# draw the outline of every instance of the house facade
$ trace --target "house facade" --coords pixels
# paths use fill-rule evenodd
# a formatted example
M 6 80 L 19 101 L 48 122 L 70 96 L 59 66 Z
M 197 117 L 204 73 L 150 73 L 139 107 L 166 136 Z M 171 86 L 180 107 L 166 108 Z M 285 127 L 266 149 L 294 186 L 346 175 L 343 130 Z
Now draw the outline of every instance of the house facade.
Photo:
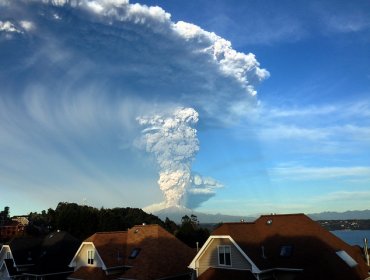
M 366 264 L 359 246 L 351 246 L 324 229 L 318 224 L 303 214 L 292 214 L 290 215 L 268 215 L 262 216 L 253 223 L 225 223 L 215 230 L 190 264 L 189 268 L 194 269 L 194 278 L 203 279 L 277 279 L 282 280 L 297 279 L 339 279 L 348 280 L 367 279 L 369 275 L 369 268 Z

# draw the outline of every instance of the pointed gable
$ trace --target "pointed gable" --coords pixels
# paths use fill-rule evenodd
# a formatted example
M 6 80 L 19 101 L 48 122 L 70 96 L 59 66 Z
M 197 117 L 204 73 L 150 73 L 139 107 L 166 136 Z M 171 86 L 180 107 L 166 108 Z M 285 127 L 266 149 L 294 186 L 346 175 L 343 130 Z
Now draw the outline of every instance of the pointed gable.
M 140 226 L 135 226 L 128 231 L 127 250 L 127 264 L 132 267 L 123 274 L 121 279 L 141 279 L 139 280 L 166 278 L 164 277 L 187 274 L 189 272 L 187 266 L 195 254 L 194 250 L 190 248 L 174 236 L 158 225 L 144 225 Z M 132 254 L 135 250 L 139 250 L 138 254 L 133 256 Z
M 231 236 L 244 252 L 247 255 L 255 262 L 259 269 L 263 270 L 277 268 L 304 269 L 305 274 L 310 274 L 313 278 L 316 273 L 330 277 L 340 277 L 335 279 L 357 279 L 367 275 L 367 268 L 362 258 L 360 249 L 347 244 L 343 241 L 323 228 L 304 214 L 289 214 L 285 215 L 264 215 L 259 218 L 253 223 L 225 223 L 213 232 L 212 235 L 226 235 Z M 343 250 L 356 261 L 358 265 L 351 267 L 346 264 L 336 253 Z
M 117 231 L 115 232 L 99 232 L 94 234 L 85 240 L 84 242 L 89 242 L 93 243 L 96 249 L 104 264 L 108 268 L 115 267 L 124 265 L 124 261 L 126 257 L 127 231 Z

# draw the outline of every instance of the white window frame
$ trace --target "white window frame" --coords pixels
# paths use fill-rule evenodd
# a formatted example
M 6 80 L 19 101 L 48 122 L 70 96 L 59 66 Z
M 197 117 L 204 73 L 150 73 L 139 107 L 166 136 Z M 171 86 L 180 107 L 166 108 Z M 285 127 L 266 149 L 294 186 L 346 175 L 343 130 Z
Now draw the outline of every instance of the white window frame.
M 231 246 L 229 245 L 218 245 L 218 262 L 219 266 L 225 266 L 229 267 L 232 266 L 231 248 Z M 226 253 L 227 255 L 226 249 L 228 249 L 230 257 L 230 264 L 227 264 L 226 261 Z M 223 254 L 224 256 L 224 263 L 222 264 L 220 260 L 220 254 Z
M 90 265 L 94 265 L 95 254 L 93 253 L 95 253 L 94 250 L 87 250 L 87 264 Z

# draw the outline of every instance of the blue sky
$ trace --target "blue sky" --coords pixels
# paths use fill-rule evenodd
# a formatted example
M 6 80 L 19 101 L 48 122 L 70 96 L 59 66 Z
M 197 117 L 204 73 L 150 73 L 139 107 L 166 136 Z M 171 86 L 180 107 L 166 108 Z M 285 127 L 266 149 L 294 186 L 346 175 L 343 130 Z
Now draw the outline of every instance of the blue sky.
M 359 210 L 368 209 L 370 198 L 370 21 L 370 3 L 366 1 L 226 1 L 142 1 L 137 5 L 124 0 L 68 1 L 0 1 L 0 206 L 10 206 L 12 214 L 21 214 L 53 207 L 60 201 L 83 203 L 98 207 L 148 207 L 152 209 L 177 205 L 211 213 L 247 215 L 275 212 L 279 213 Z

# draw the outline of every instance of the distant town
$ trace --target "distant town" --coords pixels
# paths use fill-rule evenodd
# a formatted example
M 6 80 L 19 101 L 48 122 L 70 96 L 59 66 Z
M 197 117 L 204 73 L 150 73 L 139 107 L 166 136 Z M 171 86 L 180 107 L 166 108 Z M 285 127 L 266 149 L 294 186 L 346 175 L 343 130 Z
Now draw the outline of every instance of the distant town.
M 359 219 L 353 219 L 349 220 L 321 220 L 317 221 L 321 226 L 330 231 L 337 230 L 370 230 L 370 219 L 363 220 Z

